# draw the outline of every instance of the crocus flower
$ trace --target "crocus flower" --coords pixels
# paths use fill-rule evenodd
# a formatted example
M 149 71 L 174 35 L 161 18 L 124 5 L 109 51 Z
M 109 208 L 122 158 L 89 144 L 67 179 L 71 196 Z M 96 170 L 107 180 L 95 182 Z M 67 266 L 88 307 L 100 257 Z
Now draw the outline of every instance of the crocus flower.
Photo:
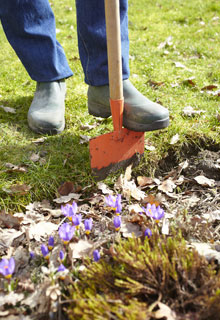
M 64 261 L 65 255 L 63 251 L 61 250 L 60 249 L 59 256 L 61 262 Z
M 107 206 L 113 209 L 115 206 L 116 198 L 114 196 L 110 195 L 105 197 L 105 202 L 106 206 Z
M 61 210 L 64 216 L 68 217 L 68 218 L 71 222 L 73 217 L 76 214 L 77 210 L 77 206 L 76 202 L 73 202 L 72 205 L 68 204 L 65 206 L 61 206 Z
M 58 268 L 57 270 L 59 274 L 59 278 L 62 280 L 64 280 L 67 273 L 68 273 L 68 270 L 62 263 Z
M 121 216 L 115 216 L 114 219 L 113 223 L 114 221 L 115 230 L 118 231 L 119 231 L 119 230 L 121 226 Z
M 98 250 L 94 250 L 93 253 L 93 257 L 95 262 L 99 261 L 100 257 L 100 254 Z
M 79 215 L 74 215 L 72 218 L 73 225 L 77 228 L 75 229 L 79 229 L 79 226 L 81 222 L 82 218 L 81 214 L 77 214 Z
M 92 222 L 92 218 L 88 219 L 87 218 L 84 222 L 85 232 L 88 236 L 89 235 L 91 231 L 93 223 Z
M 116 198 L 115 207 L 116 215 L 119 215 L 121 213 L 122 209 L 121 198 L 121 194 L 118 194 Z
M 46 260 L 49 260 L 49 250 L 47 246 L 43 244 L 41 246 L 41 250 L 42 254 Z
M 51 235 L 48 241 L 48 249 L 51 251 L 53 249 L 54 245 L 54 239 Z
M 105 202 L 107 207 L 108 207 L 112 210 L 116 211 L 116 214 L 119 215 L 119 213 L 120 213 L 122 209 L 121 200 L 121 194 L 118 194 L 115 198 L 115 196 L 110 195 L 106 197 L 105 198 Z
M 152 235 L 152 231 L 148 228 L 147 227 L 144 233 L 144 236 L 150 238 Z
M 67 223 L 63 223 L 60 227 L 58 233 L 59 231 L 59 235 L 61 239 L 64 243 L 64 244 L 68 244 L 70 240 L 71 240 L 73 236 L 75 231 L 75 227 L 70 225 Z
M 0 263 L 0 272 L 6 279 L 10 279 L 11 278 L 15 268 L 15 262 L 13 257 L 12 256 L 9 260 L 5 259 L 2 259 Z
M 156 207 L 155 204 L 149 205 L 151 204 L 147 204 L 147 207 L 146 208 L 142 207 L 143 211 L 147 214 L 146 215 L 152 218 L 156 221 L 157 224 L 161 218 L 162 219 L 164 216 L 164 211 L 160 206 Z
M 33 251 L 31 251 L 30 254 L 30 258 L 33 259 L 35 255 Z

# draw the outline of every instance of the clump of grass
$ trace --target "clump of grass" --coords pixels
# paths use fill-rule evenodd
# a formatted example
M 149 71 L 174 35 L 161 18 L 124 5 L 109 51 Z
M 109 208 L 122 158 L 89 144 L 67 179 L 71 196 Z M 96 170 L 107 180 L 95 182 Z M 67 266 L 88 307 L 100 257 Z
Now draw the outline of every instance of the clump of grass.
M 101 259 L 98 263 L 88 264 L 87 269 L 83 274 L 80 280 L 70 287 L 69 291 L 72 302 L 68 310 L 68 314 L 71 319 L 151 319 L 151 312 L 149 306 L 159 299 L 162 302 L 166 304 L 178 314 L 182 320 L 186 315 L 190 315 L 194 318 L 199 319 L 216 319 L 216 312 L 220 312 L 220 294 L 219 290 L 220 280 L 220 275 L 215 272 L 213 266 L 209 265 L 205 259 L 199 256 L 197 252 L 188 248 L 185 241 L 180 234 L 175 234 L 171 237 L 166 238 L 160 235 L 155 231 L 150 239 L 134 238 L 118 243 L 111 252 L 110 257 Z

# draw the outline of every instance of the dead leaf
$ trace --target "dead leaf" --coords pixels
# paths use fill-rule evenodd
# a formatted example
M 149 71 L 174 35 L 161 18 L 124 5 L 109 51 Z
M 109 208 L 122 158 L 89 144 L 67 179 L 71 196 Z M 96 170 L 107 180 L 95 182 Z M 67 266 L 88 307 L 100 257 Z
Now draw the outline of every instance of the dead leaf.
M 200 115 L 201 113 L 205 113 L 205 110 L 196 110 L 192 107 L 190 106 L 186 106 L 183 110 L 183 112 L 182 112 L 184 116 L 188 116 L 191 117 L 196 115 Z
M 145 144 L 145 149 L 149 151 L 154 151 L 157 149 L 152 145 Z
M 139 204 L 133 204 L 128 206 L 128 210 L 130 214 L 137 214 L 143 211 L 143 210 Z
M 132 167 L 132 165 L 129 165 L 126 169 L 125 171 L 124 178 L 125 179 L 128 181 L 132 180 L 131 179 Z
M 10 169 L 6 171 L 9 172 L 20 172 L 24 173 L 27 172 L 27 168 L 22 166 L 18 166 L 10 163 L 5 163 L 5 166 Z
M 74 185 L 71 181 L 67 181 L 63 183 L 58 189 L 58 193 L 62 196 L 66 196 L 73 192 L 75 188 L 74 189 Z
M 39 138 L 32 141 L 33 143 L 37 144 L 41 144 L 48 138 L 44 137 Z
M 82 144 L 87 144 L 91 138 L 91 136 L 84 135 L 80 135 L 80 139 L 81 138 L 79 143 Z
M 171 139 L 170 144 L 172 145 L 178 142 L 179 140 L 179 134 L 174 135 Z
M 196 85 L 197 84 L 193 81 L 195 78 L 196 77 L 191 77 L 189 78 L 184 80 L 181 82 L 185 85 L 187 85 L 191 87 L 195 87 Z
M 165 41 L 160 43 L 158 47 L 158 49 L 161 49 L 159 50 L 166 48 L 164 47 L 169 47 L 173 45 L 172 39 L 174 38 L 171 36 L 169 36 Z
M 215 184 L 215 180 L 206 178 L 205 176 L 201 175 L 194 178 L 194 181 L 195 179 L 197 183 L 203 186 L 213 187 Z
M 40 223 L 35 223 L 27 227 L 25 227 L 26 230 L 29 234 L 29 240 L 34 239 L 37 241 L 41 241 L 52 234 L 54 232 L 58 229 L 58 225 L 51 222 L 43 221 L 38 222 Z
M 120 230 L 125 238 L 129 238 L 134 237 L 132 236 L 138 237 L 142 236 L 143 233 L 142 232 L 139 225 L 130 222 L 124 221 L 122 221 Z
M 67 203 L 72 200 L 78 200 L 81 196 L 81 194 L 75 193 L 71 193 L 66 196 L 62 196 L 53 200 L 55 202 L 59 204 L 66 203 Z
M 191 244 L 192 248 L 193 247 L 197 250 L 200 255 L 205 257 L 208 261 L 215 260 L 219 261 L 218 262 L 219 265 L 220 263 L 220 252 L 219 252 L 215 250 L 213 245 L 207 243 L 193 242 Z
M 58 284 L 51 286 L 47 288 L 46 292 L 46 296 L 50 298 L 51 300 L 56 301 L 57 301 L 57 300 L 61 294 L 60 287 L 59 289 L 59 284 Z
M 211 213 L 206 213 L 201 216 L 206 219 L 211 222 L 218 221 L 220 220 L 220 210 L 216 210 L 214 211 L 209 212 Z
M 158 190 L 162 191 L 166 193 L 169 192 L 167 193 L 172 193 L 173 191 L 176 187 L 176 186 L 172 179 L 166 179 L 168 180 L 164 180 L 161 185 L 158 186 Z
M 90 125 L 87 123 L 83 124 L 80 126 L 80 128 L 81 130 L 85 130 L 89 131 L 97 127 L 97 123 Z
M 154 181 L 151 177 L 142 176 L 138 176 L 137 179 L 138 185 L 142 187 L 148 185 L 152 184 Z
M 113 192 L 106 184 L 102 182 L 98 182 L 98 183 L 97 185 L 99 190 L 101 190 L 103 194 L 107 194 L 112 195 L 113 193 Z
M 163 82 L 159 82 L 151 80 L 150 79 L 147 83 L 153 88 L 158 88 L 156 87 L 164 86 L 165 83 Z
M 21 231 L 18 231 L 14 229 L 1 229 L 0 227 L 0 246 L 5 247 L 9 247 L 13 245 L 13 241 L 19 237 L 25 232 Z
M 79 259 L 84 258 L 87 256 L 91 256 L 93 247 L 94 247 L 94 243 L 90 241 L 86 240 L 84 240 L 80 239 L 77 243 L 70 243 L 69 246 L 69 251 L 70 259 Z
M 31 187 L 25 184 L 15 184 L 17 185 L 13 185 L 9 188 L 11 189 L 2 188 L 4 191 L 10 194 L 23 195 L 27 194 L 31 188 Z
M 7 113 L 11 113 L 15 114 L 16 112 L 16 110 L 15 109 L 10 107 L 6 107 L 2 105 L 0 105 L 1 110 L 2 109 Z
M 179 62 L 174 62 L 176 68 L 181 68 L 186 70 L 190 72 L 192 72 L 192 70 L 188 68 L 183 64 Z
M 165 235 L 169 235 L 169 219 L 164 218 L 163 221 L 162 226 L 161 233 Z
M 20 224 L 23 219 L 21 218 L 14 217 L 13 215 L 9 214 L 7 214 L 3 211 L 1 211 L 0 214 L 0 223 L 2 224 L 8 228 L 13 228 L 18 229 L 20 226 Z
M 216 89 L 219 87 L 216 85 L 211 85 L 213 84 L 205 86 L 200 90 L 205 91 L 211 91 Z
M 144 203 L 149 203 L 152 204 L 150 205 L 155 204 L 157 208 L 158 205 L 160 205 L 160 203 L 159 199 L 156 199 L 158 198 L 153 195 L 152 194 L 148 195 L 148 196 L 144 198 Z
M 154 308 L 155 310 L 155 308 L 159 309 L 153 312 L 153 316 L 155 319 L 172 320 L 177 320 L 177 317 L 175 312 L 171 310 L 168 306 L 160 302 L 157 302 Z
M 34 162 L 38 162 L 40 158 L 40 155 L 37 153 L 32 153 L 29 159 L 30 159 L 30 161 Z
M 15 306 L 17 303 L 24 299 L 24 294 L 22 293 L 16 293 L 13 291 L 7 294 L 3 293 L 0 293 L 0 306 L 3 306 L 7 304 Z

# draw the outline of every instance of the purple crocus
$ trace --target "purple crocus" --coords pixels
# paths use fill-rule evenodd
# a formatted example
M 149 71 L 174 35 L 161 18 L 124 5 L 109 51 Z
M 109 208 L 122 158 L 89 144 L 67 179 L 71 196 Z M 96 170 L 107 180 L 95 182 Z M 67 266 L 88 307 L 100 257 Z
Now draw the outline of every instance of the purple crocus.
M 46 260 L 49 260 L 49 250 L 47 246 L 43 244 L 41 246 L 41 250 L 42 254 Z
M 10 279 L 11 278 L 15 268 L 15 261 L 13 257 L 12 256 L 9 260 L 5 259 L 2 259 L 0 263 L 0 272 L 6 279 Z
M 154 219 L 157 224 L 161 218 L 162 219 L 164 216 L 164 210 L 159 206 L 155 207 L 157 206 L 154 204 L 152 204 L 152 205 L 148 203 L 146 207 L 147 208 L 142 207 L 143 211 L 145 212 L 147 216 L 152 218 Z
M 121 224 L 121 216 L 115 216 L 114 219 L 113 223 L 114 223 L 115 230 L 118 231 L 120 230 Z
M 93 257 L 95 262 L 99 261 L 100 257 L 100 254 L 98 250 L 94 250 L 93 253 Z
M 92 220 L 92 218 L 88 219 L 87 218 L 84 222 L 85 232 L 88 236 L 89 235 L 91 231 L 93 223 Z
M 57 270 L 59 274 L 59 278 L 62 280 L 64 280 L 67 273 L 68 273 L 68 269 L 62 264 L 61 263 Z
M 53 249 L 54 245 L 54 239 L 51 235 L 48 241 L 48 249 L 51 251 Z
M 63 223 L 60 227 L 58 231 L 59 233 L 59 235 L 64 244 L 68 244 L 70 240 L 71 240 L 73 236 L 75 231 L 75 227 L 70 225 L 70 224 L 67 223 Z
M 73 217 L 76 214 L 77 210 L 77 206 L 76 202 L 73 202 L 72 205 L 68 204 L 65 206 L 61 206 L 61 210 L 64 216 L 68 217 L 68 218 L 71 222 Z
M 144 236 L 150 238 L 152 235 L 152 231 L 148 228 L 147 227 L 144 233 Z
M 65 255 L 63 251 L 61 250 L 60 249 L 59 256 L 61 262 L 64 261 Z
M 121 213 L 122 209 L 121 198 L 121 194 L 118 194 L 116 198 L 115 207 L 116 215 L 119 215 Z
M 105 202 L 106 206 L 110 208 L 112 210 L 116 211 L 116 214 L 119 215 L 119 213 L 120 213 L 122 209 L 121 200 L 121 194 L 118 194 L 115 198 L 115 196 L 110 195 L 106 197 L 105 198 Z
M 32 250 L 30 253 L 30 259 L 33 259 L 35 255 L 35 254 Z
M 81 214 L 77 214 L 79 215 L 73 215 L 72 220 L 73 225 L 77 228 L 75 229 L 79 229 L 79 226 L 82 220 L 82 218 Z

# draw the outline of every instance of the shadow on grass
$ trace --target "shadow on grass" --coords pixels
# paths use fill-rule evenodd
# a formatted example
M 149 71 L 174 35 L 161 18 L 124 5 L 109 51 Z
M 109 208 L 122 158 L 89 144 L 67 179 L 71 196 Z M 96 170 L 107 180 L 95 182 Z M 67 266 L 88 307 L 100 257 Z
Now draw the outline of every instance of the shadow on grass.
M 30 202 L 45 199 L 50 200 L 54 198 L 59 185 L 66 181 L 71 181 L 77 186 L 83 187 L 93 183 L 93 178 L 91 175 L 88 144 L 80 144 L 80 135 L 78 125 L 74 128 L 68 129 L 68 125 L 65 131 L 59 135 L 53 136 L 41 136 L 30 131 L 27 124 L 27 112 L 32 100 L 31 96 L 14 99 L 0 102 L 5 106 L 11 107 L 16 109 L 16 114 L 4 113 L 0 112 L 1 127 L 0 138 L 3 142 L 0 146 L 1 161 L 0 168 L 1 173 L 0 178 L 0 207 L 5 209 L 10 207 L 18 209 Z M 17 194 L 9 194 L 10 187 L 16 184 L 25 184 L 31 187 L 30 191 L 23 195 Z M 25 172 L 10 171 L 4 164 L 8 162 L 18 166 L 23 166 L 28 170 Z M 36 154 L 40 157 L 36 162 L 30 159 L 32 154 Z M 34 141 L 42 137 L 46 138 L 41 144 Z

